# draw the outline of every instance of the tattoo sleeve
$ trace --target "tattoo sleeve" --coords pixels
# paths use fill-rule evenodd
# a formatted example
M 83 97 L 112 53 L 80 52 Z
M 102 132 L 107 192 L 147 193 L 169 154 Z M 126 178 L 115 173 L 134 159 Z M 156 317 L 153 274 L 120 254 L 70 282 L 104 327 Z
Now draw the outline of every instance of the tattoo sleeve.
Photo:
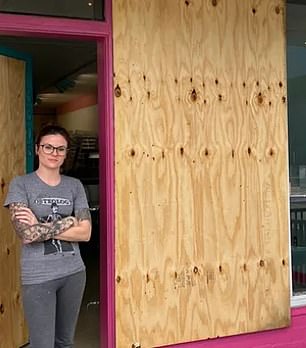
M 80 209 L 75 212 L 75 216 L 76 218 L 79 222 L 81 221 L 88 220 L 91 224 L 91 214 L 89 209 L 87 208 L 82 208 L 84 209 Z
M 66 217 L 59 221 L 56 221 L 50 224 L 44 223 L 38 223 L 34 225 L 29 225 L 21 222 L 17 219 L 15 214 L 18 209 L 27 206 L 22 203 L 11 203 L 9 207 L 10 214 L 13 227 L 17 234 L 22 240 L 26 244 L 34 242 L 39 242 L 50 239 L 59 234 L 62 233 L 74 225 L 75 221 L 73 217 Z

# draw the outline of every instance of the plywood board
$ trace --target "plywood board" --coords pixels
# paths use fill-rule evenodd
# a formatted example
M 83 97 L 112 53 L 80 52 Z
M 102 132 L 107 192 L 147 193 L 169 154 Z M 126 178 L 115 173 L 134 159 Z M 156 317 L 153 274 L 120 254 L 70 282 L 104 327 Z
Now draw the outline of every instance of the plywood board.
M 20 244 L 12 229 L 7 209 L 3 208 L 4 199 L 7 193 L 8 185 L 13 176 L 24 174 L 25 165 L 25 65 L 22 61 L 11 58 L 0 56 L 0 127 L 1 131 L 0 142 L 0 251 L 0 348 L 16 348 L 21 346 L 27 342 L 27 334 L 24 321 L 20 290 L 19 267 Z
M 130 0 L 113 0 L 114 56 L 115 141 L 116 253 L 116 335 L 117 347 L 151 347 L 289 326 L 288 211 L 288 180 L 284 16 L 284 1 L 268 0 L 257 1 L 249 0 L 191 0 L 185 1 L 163 0 L 146 1 Z

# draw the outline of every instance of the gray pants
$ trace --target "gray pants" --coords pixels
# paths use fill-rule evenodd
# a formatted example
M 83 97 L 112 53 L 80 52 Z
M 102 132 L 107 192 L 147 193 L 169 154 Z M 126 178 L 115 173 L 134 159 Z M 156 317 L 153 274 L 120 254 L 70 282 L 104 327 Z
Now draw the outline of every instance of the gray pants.
M 63 278 L 50 281 L 39 284 L 29 285 L 23 285 L 22 290 L 23 302 L 26 320 L 29 328 L 30 340 L 30 348 L 69 348 L 73 347 L 74 334 L 84 291 L 86 279 L 85 271 L 83 271 Z

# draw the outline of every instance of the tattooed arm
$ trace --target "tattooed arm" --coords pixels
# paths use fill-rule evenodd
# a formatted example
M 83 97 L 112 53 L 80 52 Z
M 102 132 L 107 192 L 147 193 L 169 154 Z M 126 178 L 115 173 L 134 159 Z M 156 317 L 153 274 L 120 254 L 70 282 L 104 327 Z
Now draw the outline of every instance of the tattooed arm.
M 39 242 L 53 238 L 58 235 L 75 225 L 76 221 L 75 217 L 67 217 L 59 221 L 56 221 L 52 223 L 39 223 L 37 219 L 33 213 L 25 204 L 21 203 L 10 203 L 9 208 L 12 223 L 15 231 L 24 244 L 28 244 L 34 242 Z
M 76 211 L 75 216 L 77 220 L 77 225 L 70 228 L 54 237 L 56 239 L 74 242 L 85 241 L 89 241 L 91 236 L 91 231 L 92 227 L 91 220 L 91 216 L 90 212 L 88 208 L 84 208 Z

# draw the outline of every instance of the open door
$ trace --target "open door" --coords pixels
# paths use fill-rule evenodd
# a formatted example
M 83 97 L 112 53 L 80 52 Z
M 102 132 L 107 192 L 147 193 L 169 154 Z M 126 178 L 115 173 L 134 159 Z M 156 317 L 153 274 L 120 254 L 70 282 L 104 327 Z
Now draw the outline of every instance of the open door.
M 19 264 L 20 244 L 11 227 L 8 211 L 3 206 L 9 183 L 14 176 L 23 174 L 27 171 L 32 169 L 33 155 L 32 144 L 32 109 L 31 64 L 30 57 L 0 47 L 0 128 L 1 132 L 0 141 L 0 181 L 1 185 L 0 194 L 1 201 L 0 212 L 0 348 L 20 347 L 28 341 L 27 331 L 24 319 L 21 297 L 19 274 Z

